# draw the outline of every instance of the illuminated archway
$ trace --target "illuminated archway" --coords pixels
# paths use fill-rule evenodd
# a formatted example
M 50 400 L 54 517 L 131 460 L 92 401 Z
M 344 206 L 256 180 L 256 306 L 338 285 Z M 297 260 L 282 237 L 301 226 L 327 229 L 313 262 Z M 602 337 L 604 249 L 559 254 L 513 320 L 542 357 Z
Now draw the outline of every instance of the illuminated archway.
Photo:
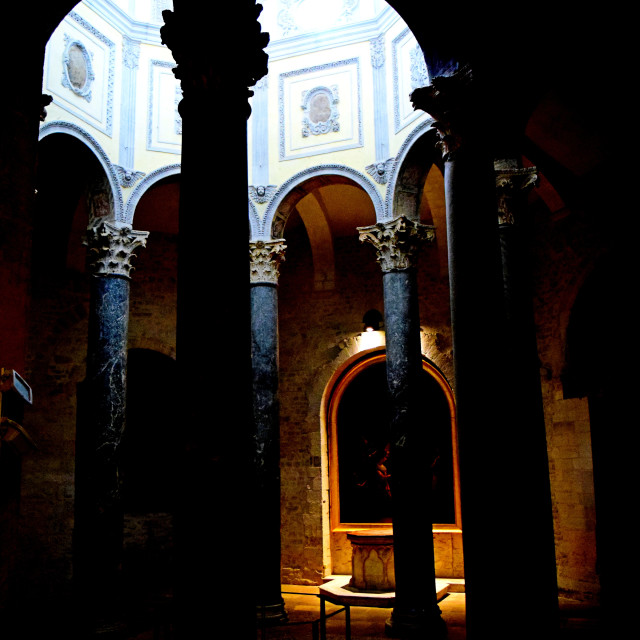
M 390 502 L 385 476 L 393 473 L 392 463 L 386 455 L 388 421 L 385 417 L 386 376 L 385 367 L 386 353 L 382 350 L 376 350 L 362 355 L 349 363 L 336 375 L 326 396 L 326 418 L 330 509 L 331 560 L 334 573 L 348 572 L 349 552 L 345 534 L 351 531 L 365 529 L 392 528 Z M 451 548 L 459 546 L 451 553 L 460 555 L 457 560 L 452 557 L 441 561 L 450 573 L 452 565 L 462 566 L 460 541 L 461 521 L 455 403 L 452 390 L 441 371 L 427 360 L 423 359 L 422 396 L 424 400 L 425 427 L 433 430 L 435 446 L 433 455 L 425 451 L 425 465 L 431 465 L 434 472 L 433 514 L 433 538 L 456 536 Z

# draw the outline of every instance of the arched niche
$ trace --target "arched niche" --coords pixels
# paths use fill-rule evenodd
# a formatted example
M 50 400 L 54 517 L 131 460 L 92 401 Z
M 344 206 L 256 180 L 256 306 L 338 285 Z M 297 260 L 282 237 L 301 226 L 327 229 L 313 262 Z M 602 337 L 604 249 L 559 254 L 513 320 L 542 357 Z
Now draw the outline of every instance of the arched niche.
M 388 483 L 393 471 L 393 461 L 388 457 L 389 434 L 385 351 L 375 350 L 360 355 L 345 365 L 329 384 L 325 397 L 325 410 L 327 435 L 328 485 L 330 499 L 329 518 L 330 553 L 333 573 L 349 573 L 350 551 L 346 538 L 348 532 L 365 529 L 392 528 L 392 497 Z M 462 576 L 461 518 L 455 404 L 452 389 L 439 369 L 423 357 L 423 373 L 421 392 L 423 403 L 424 428 L 432 429 L 434 449 L 424 454 L 425 474 L 432 467 L 434 478 L 432 501 L 434 520 L 432 524 L 436 556 L 436 570 L 439 576 Z

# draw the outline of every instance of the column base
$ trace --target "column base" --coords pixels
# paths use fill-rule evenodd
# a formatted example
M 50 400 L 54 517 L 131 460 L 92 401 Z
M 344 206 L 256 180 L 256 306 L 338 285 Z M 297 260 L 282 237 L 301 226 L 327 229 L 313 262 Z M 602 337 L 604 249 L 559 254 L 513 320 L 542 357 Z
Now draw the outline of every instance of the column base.
M 285 624 L 288 620 L 288 616 L 286 612 L 284 600 L 279 601 L 281 602 L 275 604 L 257 605 L 256 608 L 256 613 L 258 626 L 263 624 L 273 626 L 281 624 Z
M 447 630 L 445 621 L 442 618 L 439 611 L 430 615 L 423 611 L 415 611 L 399 612 L 394 610 L 391 616 L 385 623 L 385 633 L 388 637 L 397 638 L 418 638 L 432 640 L 444 640 L 447 636 Z

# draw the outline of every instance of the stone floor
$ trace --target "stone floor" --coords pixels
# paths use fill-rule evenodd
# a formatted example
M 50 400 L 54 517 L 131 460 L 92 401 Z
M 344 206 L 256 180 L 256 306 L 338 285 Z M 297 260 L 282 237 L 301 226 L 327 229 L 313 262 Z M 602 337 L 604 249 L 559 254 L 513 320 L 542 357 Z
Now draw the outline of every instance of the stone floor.
M 287 625 L 258 628 L 257 640 L 318 640 L 313 627 L 316 620 L 316 630 L 319 630 L 320 604 L 317 586 L 283 585 L 282 589 L 289 620 Z M 561 601 L 561 627 L 558 640 L 600 640 L 608 637 L 601 635 L 597 619 L 592 612 L 575 602 Z M 392 609 L 358 606 L 351 606 L 351 637 L 355 640 L 389 640 L 385 634 L 385 622 L 390 615 Z M 465 595 L 462 582 L 453 580 L 450 591 L 439 602 L 443 618 L 447 624 L 448 640 L 466 640 L 465 613 Z M 326 611 L 328 618 L 326 624 L 327 640 L 345 640 L 345 612 L 341 611 L 332 616 L 334 612 L 339 611 L 341 607 L 327 602 Z M 157 628 L 153 631 L 146 631 L 132 637 L 131 640 L 169 640 L 173 638 L 170 627 Z M 499 610 L 499 595 L 496 599 L 496 606 Z
M 312 619 L 318 619 L 320 608 L 317 587 L 306 587 L 295 585 L 283 585 L 283 595 L 290 622 L 300 622 L 307 620 L 307 624 L 294 624 L 286 626 L 266 628 L 258 631 L 258 640 L 313 640 Z M 564 601 L 561 605 L 561 621 L 560 640 L 597 640 L 601 638 L 597 623 L 592 613 L 575 603 Z M 385 638 L 385 622 L 390 615 L 391 609 L 352 606 L 351 611 L 351 635 L 354 640 L 381 640 Z M 443 618 L 447 624 L 448 640 L 466 640 L 465 613 L 465 595 L 461 581 L 452 581 L 452 592 L 447 593 L 439 602 Z M 345 613 L 341 612 L 327 619 L 327 640 L 343 640 L 345 636 Z M 327 603 L 327 616 L 341 608 L 338 606 Z

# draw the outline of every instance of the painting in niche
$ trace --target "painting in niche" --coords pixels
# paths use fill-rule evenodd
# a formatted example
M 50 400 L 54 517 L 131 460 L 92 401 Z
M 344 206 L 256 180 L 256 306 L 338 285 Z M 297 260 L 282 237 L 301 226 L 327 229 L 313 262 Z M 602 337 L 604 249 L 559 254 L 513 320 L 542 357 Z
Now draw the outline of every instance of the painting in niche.
M 393 462 L 390 452 L 390 437 L 389 430 L 390 406 L 387 389 L 385 363 L 381 362 L 368 367 L 351 382 L 343 394 L 338 410 L 337 425 L 340 509 L 340 522 L 345 523 L 390 523 L 392 519 L 393 483 Z M 421 398 L 423 405 L 425 437 L 423 445 L 425 472 L 432 471 L 433 524 L 454 524 L 455 520 L 451 418 L 448 401 L 438 382 L 424 370 L 421 379 Z M 415 506 L 419 509 L 419 498 Z

